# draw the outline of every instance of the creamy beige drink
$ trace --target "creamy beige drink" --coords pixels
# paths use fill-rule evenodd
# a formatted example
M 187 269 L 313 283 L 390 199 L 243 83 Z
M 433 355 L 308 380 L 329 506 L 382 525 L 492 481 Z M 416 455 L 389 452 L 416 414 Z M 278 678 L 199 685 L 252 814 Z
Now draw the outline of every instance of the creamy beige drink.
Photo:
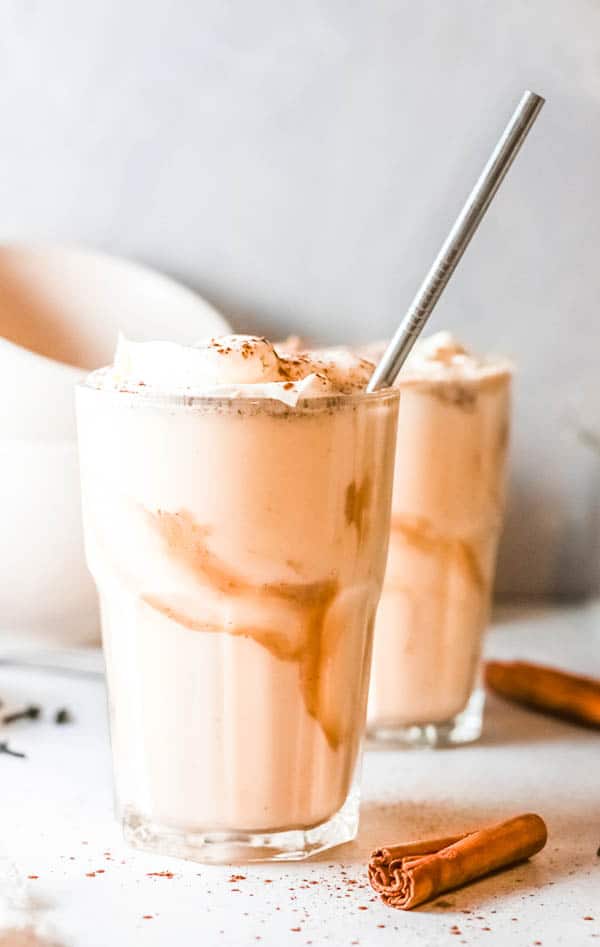
M 127 837 L 140 846 L 193 858 L 299 857 L 355 835 L 358 803 L 353 787 L 366 708 L 372 630 L 385 567 L 398 393 L 362 394 L 372 366 L 354 356 L 279 355 L 266 340 L 231 335 L 192 349 L 160 343 L 121 345 L 113 368 L 93 374 L 77 394 L 87 557 L 100 594 L 109 685 L 117 798 Z
M 477 737 L 481 729 L 482 695 L 474 691 L 479 663 L 482 635 L 487 623 L 504 502 L 505 463 L 509 428 L 509 395 L 511 368 L 505 361 L 475 358 L 446 333 L 439 333 L 417 345 L 399 379 L 401 395 L 392 508 L 392 522 L 386 576 L 377 617 L 368 716 L 369 731 L 379 736 L 425 743 L 460 742 Z

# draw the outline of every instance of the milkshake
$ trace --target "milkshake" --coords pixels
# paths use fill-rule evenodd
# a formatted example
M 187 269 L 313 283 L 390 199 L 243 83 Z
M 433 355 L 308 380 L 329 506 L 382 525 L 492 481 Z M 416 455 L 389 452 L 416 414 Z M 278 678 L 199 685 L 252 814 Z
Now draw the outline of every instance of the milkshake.
M 505 473 L 509 423 L 510 364 L 498 359 L 480 359 L 471 354 L 447 333 L 439 333 L 417 344 L 397 383 L 401 393 L 389 551 L 384 586 L 377 616 L 367 725 L 372 735 L 397 741 L 438 745 L 476 739 L 481 731 L 483 696 L 477 685 L 482 636 L 488 620 L 498 542 L 504 507 Z
M 77 396 L 87 560 L 99 590 L 108 678 L 117 803 L 127 839 L 140 847 L 202 861 L 301 857 L 355 836 L 359 805 L 355 783 L 366 708 L 372 632 L 386 561 L 398 392 L 363 394 L 372 364 L 346 353 L 335 358 L 279 353 L 264 339 L 230 335 L 193 348 L 163 343 L 121 343 L 113 367 L 92 374 Z

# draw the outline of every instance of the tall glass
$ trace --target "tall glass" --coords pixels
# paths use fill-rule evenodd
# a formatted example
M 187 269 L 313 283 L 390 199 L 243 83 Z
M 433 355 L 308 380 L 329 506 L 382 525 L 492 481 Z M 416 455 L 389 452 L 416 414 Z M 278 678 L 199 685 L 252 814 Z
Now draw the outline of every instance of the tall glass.
M 373 626 L 386 562 L 398 397 L 396 391 L 306 400 L 293 409 L 272 400 L 161 397 L 98 389 L 87 384 L 77 394 L 86 554 L 99 591 L 107 666 L 117 806 L 127 840 L 141 848 L 198 860 L 235 861 L 301 857 L 353 838 L 358 826 L 358 766 L 366 709 Z
M 455 377 L 409 376 L 405 383 L 400 375 L 401 407 L 398 430 L 390 542 L 386 575 L 376 622 L 368 718 L 369 734 L 377 739 L 409 744 L 440 745 L 472 741 L 481 734 L 484 696 L 479 681 L 481 642 L 488 620 L 498 541 L 503 519 L 511 369 L 501 362 L 467 373 L 463 379 Z

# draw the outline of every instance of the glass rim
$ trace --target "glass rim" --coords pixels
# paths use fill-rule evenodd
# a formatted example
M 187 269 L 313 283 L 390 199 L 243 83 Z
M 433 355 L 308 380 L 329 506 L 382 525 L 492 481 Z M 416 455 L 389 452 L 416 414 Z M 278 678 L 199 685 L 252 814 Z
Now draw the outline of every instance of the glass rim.
M 75 384 L 76 390 L 96 393 L 128 404 L 143 407 L 171 407 L 191 410 L 210 407 L 219 408 L 250 408 L 267 407 L 280 413 L 294 413 L 301 410 L 315 410 L 358 405 L 396 402 L 400 399 L 401 391 L 398 387 L 389 387 L 372 392 L 362 391 L 299 398 L 295 405 L 291 405 L 281 399 L 270 397 L 254 397 L 241 395 L 221 396 L 189 393 L 185 391 L 165 392 L 155 387 L 146 386 L 127 389 L 103 387 L 93 384 L 88 377 Z

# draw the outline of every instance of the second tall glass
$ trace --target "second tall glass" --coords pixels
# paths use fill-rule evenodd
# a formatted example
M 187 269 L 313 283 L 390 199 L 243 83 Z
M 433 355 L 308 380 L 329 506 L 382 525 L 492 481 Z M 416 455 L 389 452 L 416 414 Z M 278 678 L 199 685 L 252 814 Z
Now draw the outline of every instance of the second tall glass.
M 473 741 L 481 734 L 483 697 L 478 681 L 482 637 L 488 621 L 498 542 L 503 519 L 506 461 L 509 427 L 511 367 L 503 360 L 476 359 L 443 332 L 418 345 L 413 362 L 399 379 L 401 398 L 388 563 L 376 625 L 368 719 L 369 734 L 381 740 L 407 744 L 441 745 Z

